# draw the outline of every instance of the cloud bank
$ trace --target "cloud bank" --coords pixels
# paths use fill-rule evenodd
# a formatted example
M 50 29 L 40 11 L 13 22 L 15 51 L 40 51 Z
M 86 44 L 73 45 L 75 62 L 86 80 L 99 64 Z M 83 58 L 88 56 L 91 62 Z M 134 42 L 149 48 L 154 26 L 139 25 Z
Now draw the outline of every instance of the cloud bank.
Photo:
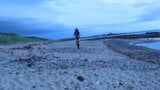
M 146 30 L 155 29 L 159 29 L 160 19 L 160 1 L 158 0 L 22 0 L 0 0 L 0 31 L 4 30 L 8 30 L 8 32 L 18 32 L 21 34 L 34 34 L 36 35 L 41 34 L 39 35 L 45 34 L 44 37 L 48 34 L 52 35 L 50 34 L 55 34 L 55 36 L 64 37 L 70 36 L 71 37 L 75 27 L 79 27 L 81 31 L 87 35 L 92 33 L 93 34 L 98 34 L 108 32 L 130 32 Z M 13 28 L 15 29 L 10 30 L 8 29 Z

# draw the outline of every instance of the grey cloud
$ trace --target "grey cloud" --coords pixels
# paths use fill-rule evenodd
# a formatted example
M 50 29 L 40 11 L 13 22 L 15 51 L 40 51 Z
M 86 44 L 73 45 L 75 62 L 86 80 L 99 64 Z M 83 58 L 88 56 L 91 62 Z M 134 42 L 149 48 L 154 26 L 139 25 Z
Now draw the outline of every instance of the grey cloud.
M 140 18 L 139 16 L 138 22 L 150 21 L 159 20 L 160 20 L 160 6 L 159 8 L 153 9 L 148 12 L 149 13 L 144 13 L 144 16 L 143 14 Z
M 8 21 L 0 21 L 0 32 L 12 33 L 16 33 L 21 35 L 25 35 L 36 34 L 46 33 L 46 31 L 42 30 L 35 29 L 33 28 L 34 29 L 28 28 L 26 27 L 28 26 L 21 25 L 16 22 Z
M 0 32 L 13 33 L 14 33 L 22 35 L 38 35 L 42 34 L 57 33 L 63 33 L 67 31 L 68 29 L 69 31 L 69 27 L 63 26 L 65 25 L 58 24 L 50 25 L 42 23 L 40 23 L 31 19 L 32 20 L 28 19 L 14 19 L 10 20 L 6 19 L 0 19 Z
M 1 3 L 9 3 L 22 4 L 28 5 L 29 4 L 34 4 L 41 3 L 47 1 L 55 1 L 53 0 L 0 0 Z

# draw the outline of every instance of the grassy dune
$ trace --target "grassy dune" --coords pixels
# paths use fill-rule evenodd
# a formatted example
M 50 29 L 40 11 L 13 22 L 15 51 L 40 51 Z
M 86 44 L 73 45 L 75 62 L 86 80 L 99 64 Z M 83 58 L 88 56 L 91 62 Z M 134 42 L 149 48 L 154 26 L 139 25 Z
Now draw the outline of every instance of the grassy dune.
M 47 41 L 47 39 L 40 38 L 36 37 L 24 37 L 11 33 L 0 33 L 0 44 L 7 45 L 5 44 L 10 44 L 21 43 L 34 42 Z

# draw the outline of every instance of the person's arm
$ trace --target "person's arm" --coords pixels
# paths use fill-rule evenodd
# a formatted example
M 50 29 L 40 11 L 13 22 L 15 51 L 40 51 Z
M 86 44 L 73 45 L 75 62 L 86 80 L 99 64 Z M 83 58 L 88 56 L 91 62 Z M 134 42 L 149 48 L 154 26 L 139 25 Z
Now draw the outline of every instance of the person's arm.
M 76 34 L 76 32 L 74 32 L 74 37 Z
M 81 35 L 80 31 L 79 33 L 79 37 Z

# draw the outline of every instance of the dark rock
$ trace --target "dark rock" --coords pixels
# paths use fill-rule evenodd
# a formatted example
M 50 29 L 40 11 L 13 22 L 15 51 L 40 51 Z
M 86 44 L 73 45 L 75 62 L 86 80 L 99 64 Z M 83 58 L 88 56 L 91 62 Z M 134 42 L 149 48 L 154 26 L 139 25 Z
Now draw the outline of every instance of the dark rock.
M 116 86 L 113 86 L 113 88 L 116 88 Z
M 84 77 L 80 76 L 79 76 L 76 78 L 80 81 L 84 81 L 85 80 Z
M 64 74 L 69 73 L 66 71 L 64 71 Z
M 120 83 L 118 84 L 122 86 L 124 84 L 122 82 L 118 82 Z
M 41 52 L 44 54 L 46 54 L 46 52 Z
M 32 86 L 32 88 L 36 88 L 36 86 Z
M 84 61 L 88 61 L 88 59 L 86 57 Z
M 35 65 L 31 63 L 31 64 L 26 65 L 29 67 L 33 67 Z
M 17 73 L 16 71 L 16 75 L 19 75 L 18 71 Z
M 111 45 L 108 45 L 108 48 L 111 48 Z

